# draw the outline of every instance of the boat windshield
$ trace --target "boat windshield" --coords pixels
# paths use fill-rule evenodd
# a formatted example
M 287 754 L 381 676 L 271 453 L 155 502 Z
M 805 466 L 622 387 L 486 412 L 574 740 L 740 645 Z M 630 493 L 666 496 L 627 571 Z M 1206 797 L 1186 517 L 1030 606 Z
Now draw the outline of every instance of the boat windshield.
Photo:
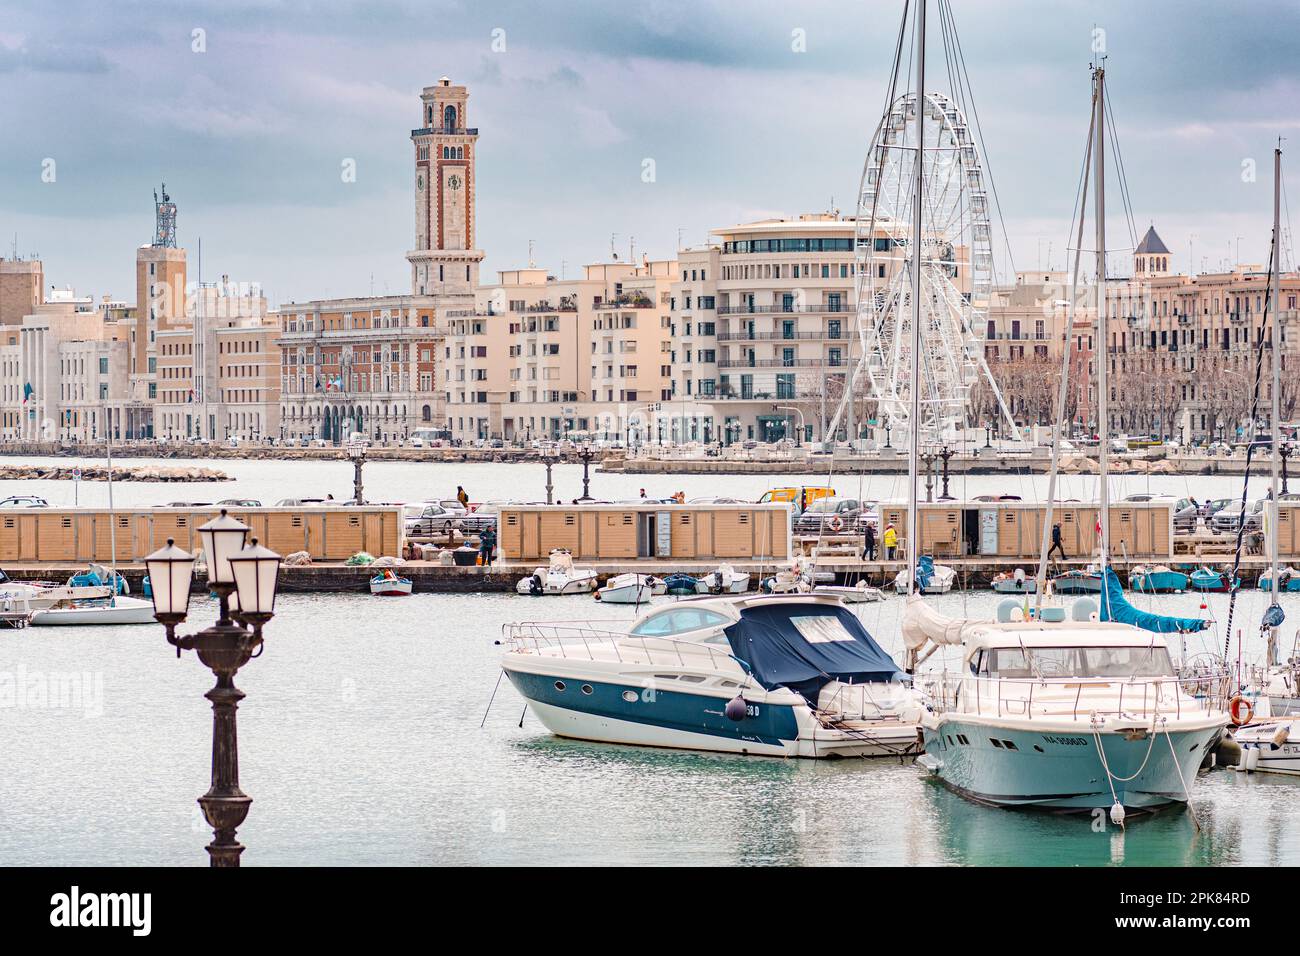
M 988 651 L 987 675 L 1006 678 L 1116 678 L 1172 676 L 1174 672 L 1168 648 L 1151 646 L 1125 646 L 1115 647 L 1093 646 L 1062 647 L 996 648 Z

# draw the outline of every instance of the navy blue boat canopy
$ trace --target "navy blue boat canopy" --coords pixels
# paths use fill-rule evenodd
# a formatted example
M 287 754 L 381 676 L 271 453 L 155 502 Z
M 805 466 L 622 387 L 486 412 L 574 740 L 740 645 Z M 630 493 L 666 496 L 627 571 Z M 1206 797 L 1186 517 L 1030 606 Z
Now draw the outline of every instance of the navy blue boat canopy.
M 770 691 L 784 685 L 814 703 L 822 687 L 832 680 L 854 683 L 890 681 L 902 671 L 865 629 L 859 619 L 845 607 L 783 602 L 743 609 L 740 621 L 724 628 L 734 656 L 745 662 L 757 682 Z

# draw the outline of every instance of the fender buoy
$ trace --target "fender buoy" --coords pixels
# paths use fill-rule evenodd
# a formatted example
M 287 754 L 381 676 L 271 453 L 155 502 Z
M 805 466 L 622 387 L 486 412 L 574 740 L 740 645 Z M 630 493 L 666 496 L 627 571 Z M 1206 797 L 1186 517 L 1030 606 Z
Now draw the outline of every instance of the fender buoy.
M 1249 700 L 1238 694 L 1229 702 L 1229 712 L 1233 725 L 1239 727 L 1249 722 L 1253 715 L 1253 708 Z
M 544 592 L 543 584 L 540 576 L 535 574 L 530 577 L 530 593 L 534 596 L 541 596 Z
M 838 532 L 842 530 L 844 526 L 844 521 L 840 515 L 836 514 L 831 517 L 828 522 L 830 529 L 834 532 Z

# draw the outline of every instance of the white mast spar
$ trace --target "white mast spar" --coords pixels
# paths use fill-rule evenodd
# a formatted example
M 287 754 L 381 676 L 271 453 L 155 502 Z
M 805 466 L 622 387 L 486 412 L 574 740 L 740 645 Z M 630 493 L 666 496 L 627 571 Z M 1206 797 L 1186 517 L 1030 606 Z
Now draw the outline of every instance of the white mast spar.
M 1279 543 L 1279 452 L 1281 440 L 1280 430 L 1281 346 L 1279 301 L 1280 291 L 1280 192 L 1281 150 L 1279 145 L 1274 152 L 1273 241 L 1268 294 L 1272 311 L 1271 334 L 1271 423 L 1272 427 L 1271 490 L 1267 519 L 1269 524 L 1270 578 L 1271 604 L 1277 604 L 1279 591 L 1279 565 L 1278 559 Z M 1268 640 L 1268 664 L 1273 664 L 1277 648 L 1277 626 L 1269 627 Z
M 1106 580 L 1109 546 L 1109 528 L 1110 524 L 1108 482 L 1109 429 L 1108 414 L 1108 369 L 1109 355 L 1106 289 L 1106 258 L 1104 172 L 1105 144 L 1104 67 L 1098 66 L 1094 71 L 1096 89 L 1094 101 L 1095 115 L 1094 187 L 1097 276 L 1097 331 L 1096 348 L 1098 372 L 1099 497 L 1098 528 L 1099 561 L 1102 580 L 1101 601 L 1104 610 L 1108 602 Z
M 924 109 L 926 14 L 927 0 L 920 0 L 917 7 L 917 51 L 916 94 L 914 98 L 914 117 L 916 129 L 911 256 L 911 289 L 912 307 L 910 393 L 908 468 L 908 539 L 906 543 L 907 571 L 907 594 L 910 598 L 916 591 L 917 558 L 921 543 L 918 502 L 918 449 L 920 430 L 920 373 L 921 369 L 922 221 L 924 170 Z

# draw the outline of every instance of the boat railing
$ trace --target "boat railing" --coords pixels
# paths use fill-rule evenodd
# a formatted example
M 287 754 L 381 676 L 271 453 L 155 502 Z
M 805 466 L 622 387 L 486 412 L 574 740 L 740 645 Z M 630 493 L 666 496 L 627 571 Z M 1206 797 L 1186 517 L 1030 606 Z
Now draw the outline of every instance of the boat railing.
M 928 683 L 932 707 L 937 713 L 956 712 L 996 717 L 1087 720 L 1094 716 L 1126 716 L 1145 719 L 1159 715 L 1176 718 L 1201 713 L 1226 712 L 1230 685 L 1229 674 L 1209 674 L 1190 677 L 1087 677 L 1017 678 L 944 675 Z
M 588 660 L 607 659 L 611 654 L 619 663 L 676 666 L 699 665 L 705 657 L 711 670 L 738 664 L 748 672 L 747 666 L 727 650 L 692 641 L 649 635 L 636 635 L 626 631 L 607 630 L 580 623 L 554 622 L 542 623 L 522 622 L 503 625 L 504 644 L 511 652 L 558 655 L 564 658 Z

